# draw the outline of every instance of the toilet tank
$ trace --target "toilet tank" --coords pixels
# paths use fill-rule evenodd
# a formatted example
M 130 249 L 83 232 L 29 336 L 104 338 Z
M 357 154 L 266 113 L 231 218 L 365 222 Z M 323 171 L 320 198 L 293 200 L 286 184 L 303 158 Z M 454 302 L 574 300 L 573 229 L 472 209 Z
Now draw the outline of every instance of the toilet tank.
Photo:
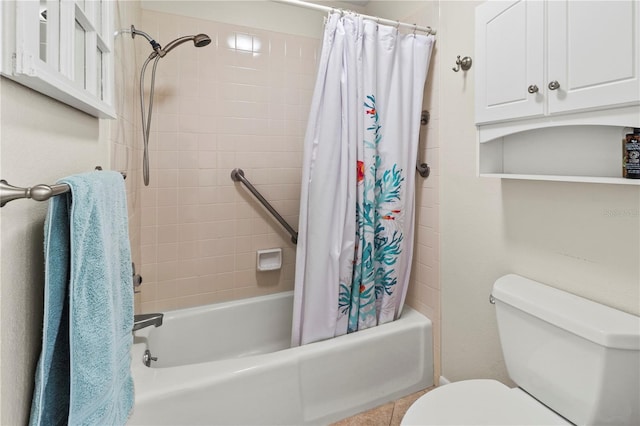
M 494 284 L 492 295 L 495 300 L 497 320 L 502 349 L 509 375 L 518 386 L 574 424 L 583 425 L 640 425 L 640 318 L 517 275 L 510 274 L 499 278 Z

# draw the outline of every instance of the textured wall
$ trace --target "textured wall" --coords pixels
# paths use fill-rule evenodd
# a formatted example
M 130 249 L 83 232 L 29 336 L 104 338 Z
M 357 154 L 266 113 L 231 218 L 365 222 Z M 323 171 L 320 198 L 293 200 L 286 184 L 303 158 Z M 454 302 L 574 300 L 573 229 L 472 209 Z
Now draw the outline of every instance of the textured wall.
M 29 186 L 41 183 L 53 183 L 61 177 L 92 170 L 96 165 L 126 171 L 125 162 L 110 161 L 110 146 L 114 143 L 131 146 L 133 142 L 124 122 L 131 121 L 132 111 L 124 105 L 133 96 L 120 90 L 116 94 L 116 105 L 120 120 L 98 120 L 4 78 L 0 78 L 1 101 L 0 106 L 0 170 L 2 178 L 16 186 Z M 43 246 L 43 227 L 47 204 L 28 200 L 17 200 L 0 209 L 0 303 L 1 379 L 0 383 L 1 405 L 0 423 L 10 425 L 27 424 L 29 416 L 36 364 L 40 351 L 42 332 L 44 271 Z M 137 2 L 125 1 L 116 4 L 116 28 L 127 24 L 136 12 Z M 116 69 L 122 83 L 130 66 L 124 64 L 128 59 L 123 46 L 116 40 Z M 134 184 L 127 182 L 133 233 L 135 236 Z
M 443 67 L 440 81 L 441 105 L 440 123 L 441 153 L 441 235 L 442 343 L 443 375 L 451 380 L 490 377 L 508 381 L 500 349 L 494 307 L 487 302 L 494 281 L 503 274 L 516 273 L 634 314 L 640 314 L 640 215 L 640 188 L 631 186 L 552 182 L 515 181 L 476 177 L 476 132 L 474 124 L 474 67 L 465 74 L 451 72 L 456 56 L 474 55 L 474 29 L 475 1 L 453 2 L 441 1 L 439 44 Z
M 1 354 L 2 424 L 25 424 L 28 418 L 35 367 L 40 349 L 43 306 L 44 267 L 43 252 L 43 226 L 47 204 L 28 200 L 17 200 L 3 207 L 0 214 L 2 256 L 0 260 L 1 270 L 1 313 L 0 317 L 2 349 Z M 98 120 L 1 77 L 2 92 L 0 124 L 2 128 L 0 149 L 2 178 L 16 186 L 29 186 L 41 183 L 53 183 L 58 179 L 69 174 L 91 170 L 98 164 L 107 165 L 106 143 L 100 140 Z

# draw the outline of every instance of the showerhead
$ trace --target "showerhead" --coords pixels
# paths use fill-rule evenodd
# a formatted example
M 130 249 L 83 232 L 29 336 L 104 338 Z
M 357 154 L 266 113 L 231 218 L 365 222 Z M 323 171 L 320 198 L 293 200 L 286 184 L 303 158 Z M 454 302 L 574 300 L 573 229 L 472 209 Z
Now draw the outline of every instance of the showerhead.
M 198 34 L 194 36 L 194 43 L 195 47 L 203 47 L 208 45 L 211 43 L 211 39 L 208 35 L 204 34 Z
M 195 35 L 189 36 L 184 36 L 174 40 L 168 43 L 162 50 L 164 54 L 160 56 L 163 56 L 173 49 L 179 45 L 188 41 L 193 41 L 195 47 L 202 47 L 207 45 L 211 43 L 211 40 L 209 36 L 205 34 L 199 34 Z
M 137 30 L 132 24 L 130 29 L 133 39 L 137 34 L 145 37 L 151 45 L 154 51 L 151 55 L 151 58 L 158 56 L 163 57 L 171 50 L 184 42 L 192 40 L 195 47 L 203 47 L 209 45 L 211 42 L 211 38 L 205 34 L 200 34 L 180 37 L 170 42 L 163 48 L 153 39 L 146 33 L 143 31 Z
M 140 96 L 141 114 L 143 137 L 143 177 L 145 186 L 149 185 L 149 166 L 148 147 L 153 101 L 156 68 L 158 61 L 174 48 L 188 41 L 193 41 L 195 47 L 203 47 L 211 44 L 211 38 L 205 34 L 200 34 L 180 37 L 168 43 L 164 48 L 146 33 L 137 29 L 131 24 L 130 31 L 133 39 L 136 35 L 140 35 L 147 39 L 151 45 L 153 50 L 144 63 L 142 67 L 140 78 Z M 154 59 L 151 83 L 148 112 L 145 112 L 144 91 L 144 79 L 146 67 Z

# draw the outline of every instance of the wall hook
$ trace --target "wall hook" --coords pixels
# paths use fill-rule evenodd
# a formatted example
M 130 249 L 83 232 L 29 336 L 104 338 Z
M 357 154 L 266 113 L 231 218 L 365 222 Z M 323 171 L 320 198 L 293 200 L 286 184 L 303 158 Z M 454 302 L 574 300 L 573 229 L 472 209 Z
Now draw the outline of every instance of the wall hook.
M 420 122 L 422 126 L 424 126 L 428 124 L 430 119 L 430 114 L 428 110 L 423 110 L 421 113 L 421 120 Z
M 457 57 L 456 63 L 456 67 L 451 68 L 455 72 L 459 72 L 461 68 L 464 72 L 470 69 L 472 64 L 472 60 L 470 57 L 466 56 L 461 59 L 459 54 Z

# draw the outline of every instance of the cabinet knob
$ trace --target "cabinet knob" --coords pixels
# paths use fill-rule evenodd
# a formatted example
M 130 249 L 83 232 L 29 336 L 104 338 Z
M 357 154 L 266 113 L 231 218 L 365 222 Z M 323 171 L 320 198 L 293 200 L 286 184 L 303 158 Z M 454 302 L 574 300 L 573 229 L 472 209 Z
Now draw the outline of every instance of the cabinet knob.
M 529 85 L 527 91 L 528 89 L 528 93 L 533 94 L 538 92 L 539 91 L 539 87 L 538 89 L 537 85 Z
M 548 88 L 551 90 L 555 90 L 559 89 L 560 85 L 558 81 L 554 80 L 549 83 Z

